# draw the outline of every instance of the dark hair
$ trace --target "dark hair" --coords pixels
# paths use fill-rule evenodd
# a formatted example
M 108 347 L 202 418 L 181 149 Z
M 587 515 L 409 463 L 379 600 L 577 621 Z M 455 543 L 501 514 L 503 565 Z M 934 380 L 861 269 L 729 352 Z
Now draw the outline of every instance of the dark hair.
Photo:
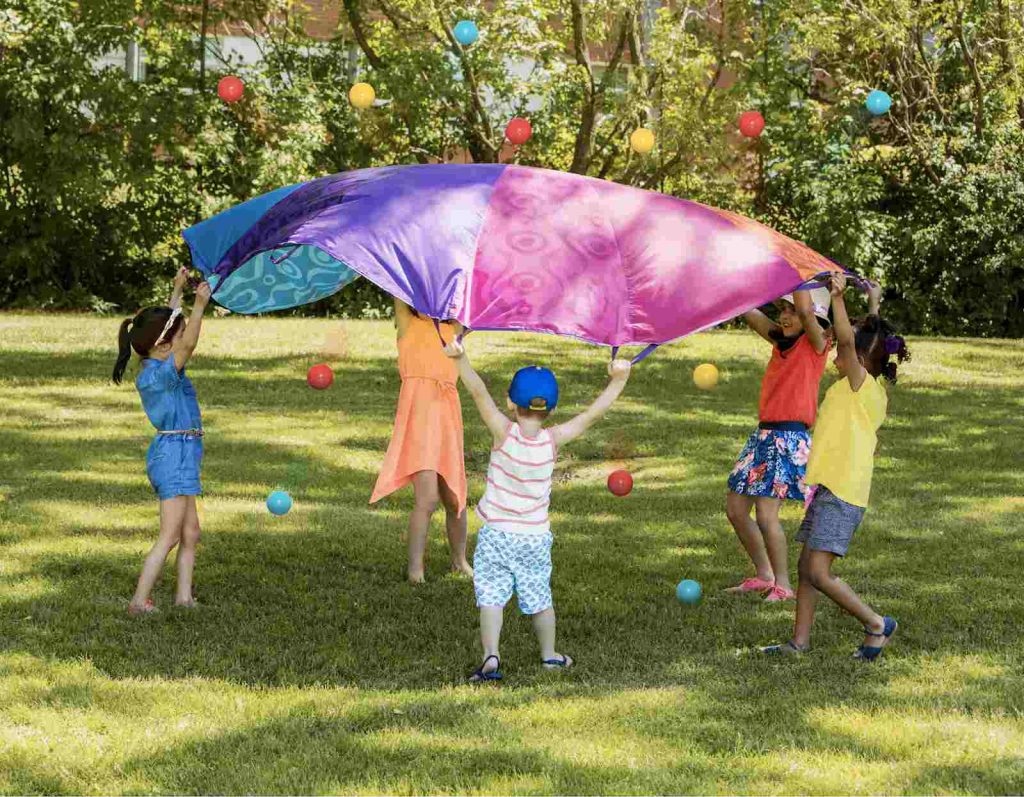
M 877 315 L 868 315 L 854 323 L 855 350 L 863 362 L 866 370 L 876 378 L 880 376 L 892 383 L 897 382 L 897 363 L 901 363 L 911 360 L 911 355 L 907 348 L 905 340 L 897 334 L 895 329 L 889 322 Z M 891 361 L 891 357 L 895 357 L 898 362 Z
M 125 319 L 120 326 L 118 338 L 119 353 L 111 377 L 114 383 L 120 384 L 131 356 L 132 348 L 142 357 L 145 357 L 156 344 L 173 312 L 170 307 L 150 307 L 142 309 L 133 319 Z M 165 342 L 172 340 L 184 322 L 184 316 L 178 315 L 164 337 Z

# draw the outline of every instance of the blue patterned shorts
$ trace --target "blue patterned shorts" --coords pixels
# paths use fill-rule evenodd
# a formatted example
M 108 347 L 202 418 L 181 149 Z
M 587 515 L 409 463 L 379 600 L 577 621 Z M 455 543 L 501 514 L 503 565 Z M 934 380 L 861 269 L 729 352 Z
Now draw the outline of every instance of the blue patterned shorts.
M 538 534 L 511 533 L 500 531 L 484 524 L 479 533 L 473 559 L 475 593 L 478 607 L 491 606 L 504 606 L 513 594 L 517 595 L 520 610 L 527 615 L 538 614 L 553 605 L 550 581 L 552 570 L 551 550 L 554 536 L 550 531 Z
M 786 431 L 758 428 L 753 432 L 741 453 L 728 480 L 729 490 L 740 495 L 805 501 L 807 495 L 807 487 L 804 480 L 811 442 L 810 434 L 806 431 Z

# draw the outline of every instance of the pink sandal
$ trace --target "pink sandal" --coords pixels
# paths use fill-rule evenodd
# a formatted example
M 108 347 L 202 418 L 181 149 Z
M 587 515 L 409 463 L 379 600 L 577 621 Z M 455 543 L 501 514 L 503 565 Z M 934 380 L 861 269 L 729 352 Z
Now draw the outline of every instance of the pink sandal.
M 780 602 L 788 600 L 792 600 L 796 598 L 796 594 L 793 590 L 774 585 L 768 592 L 764 599 L 765 602 Z
M 726 589 L 726 592 L 746 594 L 746 593 L 757 592 L 761 593 L 766 592 L 775 588 L 774 582 L 754 577 L 746 579 L 737 586 Z
M 128 613 L 131 616 L 139 616 L 139 615 L 152 613 L 158 611 L 156 608 L 152 599 L 147 599 L 142 606 L 138 606 L 129 602 Z

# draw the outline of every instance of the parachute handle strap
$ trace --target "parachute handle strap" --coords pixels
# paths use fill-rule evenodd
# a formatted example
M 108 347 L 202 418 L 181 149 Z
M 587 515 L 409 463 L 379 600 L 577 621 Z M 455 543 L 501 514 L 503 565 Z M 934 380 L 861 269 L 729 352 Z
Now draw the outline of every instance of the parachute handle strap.
M 660 344 L 650 344 L 638 354 L 630 360 L 631 365 L 635 365 L 645 359 L 657 349 Z M 611 359 L 614 360 L 618 353 L 620 346 L 612 346 L 611 351 Z
M 440 320 L 432 318 L 433 323 L 442 347 L 442 348 L 447 345 L 441 333 L 440 324 Z M 468 328 L 463 328 L 463 331 L 458 334 L 455 339 L 456 342 L 461 343 L 464 339 L 472 330 Z

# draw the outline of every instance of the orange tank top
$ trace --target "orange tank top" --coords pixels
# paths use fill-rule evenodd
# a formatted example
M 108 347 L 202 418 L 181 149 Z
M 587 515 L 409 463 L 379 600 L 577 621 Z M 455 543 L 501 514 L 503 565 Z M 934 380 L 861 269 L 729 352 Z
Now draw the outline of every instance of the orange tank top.
M 816 421 L 820 380 L 824 372 L 831 347 L 830 340 L 822 353 L 817 352 L 805 333 L 798 341 L 785 352 L 774 346 L 772 356 L 762 381 L 759 408 L 759 418 L 761 422 L 802 422 L 810 428 Z
M 458 371 L 455 362 L 444 354 L 437 330 L 432 319 L 413 315 L 405 332 L 398 340 L 398 364 L 401 378 L 424 378 L 455 385 L 458 378 Z M 451 323 L 442 323 L 439 328 L 446 343 L 450 342 L 456 334 Z

